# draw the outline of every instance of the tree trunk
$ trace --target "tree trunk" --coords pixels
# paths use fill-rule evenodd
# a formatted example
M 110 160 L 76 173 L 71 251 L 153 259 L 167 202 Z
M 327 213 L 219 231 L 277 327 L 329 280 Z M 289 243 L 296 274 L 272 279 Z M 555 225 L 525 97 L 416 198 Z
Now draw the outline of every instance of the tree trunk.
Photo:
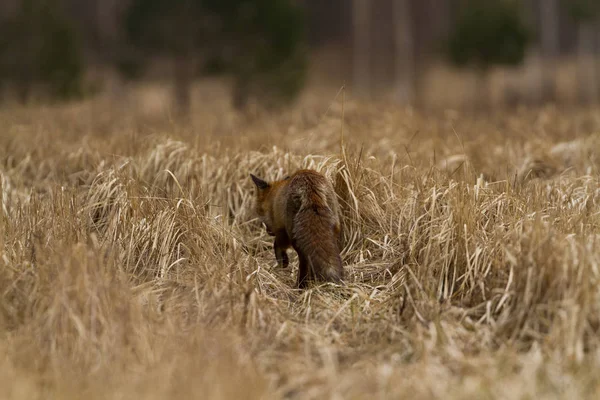
M 111 41 L 117 40 L 119 34 L 118 17 L 117 13 L 118 7 L 118 0 L 102 0 L 96 2 L 96 30 L 100 38 L 104 41 L 106 40 Z
M 412 104 L 414 101 L 414 59 L 413 36 L 413 30 L 411 14 L 410 0 L 393 0 L 394 37 L 395 53 L 395 94 L 398 101 L 404 104 Z
M 474 99 L 473 110 L 477 112 L 485 111 L 483 112 L 491 111 L 492 107 L 492 87 L 489 81 L 489 69 L 485 67 L 480 66 L 475 69 L 475 87 L 476 93 Z
M 559 53 L 559 7 L 558 0 L 545 0 L 540 9 L 541 18 L 540 25 L 541 47 L 542 58 L 540 79 L 541 77 L 541 91 L 540 95 L 542 101 L 555 101 L 557 98 L 555 72 L 557 57 Z
M 597 77 L 595 69 L 595 38 L 594 23 L 587 22 L 580 22 L 578 29 L 578 64 L 579 86 L 579 96 L 581 101 L 585 103 L 595 103 L 598 99 L 598 86 Z
M 27 104 L 30 100 L 31 94 L 31 82 L 26 79 L 22 79 L 17 81 L 15 86 L 16 90 L 17 98 L 18 102 L 23 105 Z
M 250 94 L 249 81 L 249 76 L 241 75 L 236 77 L 233 88 L 232 100 L 232 104 L 233 108 L 237 111 L 241 111 L 245 109 L 248 103 L 249 98 Z
M 370 95 L 370 61 L 371 57 L 370 50 L 371 45 L 370 40 L 370 0 L 353 0 L 353 80 L 354 90 L 360 95 L 367 97 Z
M 596 21 L 595 25 L 596 45 L 594 53 L 594 64 L 593 66 L 597 82 L 596 94 L 600 96 L 600 52 L 600 17 Z
M 191 110 L 191 89 L 193 78 L 193 63 L 190 56 L 185 55 L 177 55 L 174 60 L 174 92 L 175 110 L 179 117 L 185 119 L 189 118 Z

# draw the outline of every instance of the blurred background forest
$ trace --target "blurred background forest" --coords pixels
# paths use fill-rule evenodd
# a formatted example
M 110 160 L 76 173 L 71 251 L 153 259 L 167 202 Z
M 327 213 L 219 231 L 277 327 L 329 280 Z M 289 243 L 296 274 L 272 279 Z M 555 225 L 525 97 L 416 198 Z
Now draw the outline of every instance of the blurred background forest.
M 535 105 L 551 102 L 570 104 L 596 103 L 600 98 L 600 3 L 596 0 L 207 0 L 0 0 L 0 84 L 1 104 L 40 102 L 74 99 L 108 93 L 115 98 L 122 98 L 130 86 L 142 82 L 160 82 L 173 88 L 169 96 L 182 116 L 190 112 L 192 83 L 218 79 L 225 83 L 232 106 L 241 110 L 253 101 L 272 108 L 288 104 L 310 88 L 331 90 L 330 100 L 344 84 L 354 98 L 425 107 L 502 107 L 522 104 Z

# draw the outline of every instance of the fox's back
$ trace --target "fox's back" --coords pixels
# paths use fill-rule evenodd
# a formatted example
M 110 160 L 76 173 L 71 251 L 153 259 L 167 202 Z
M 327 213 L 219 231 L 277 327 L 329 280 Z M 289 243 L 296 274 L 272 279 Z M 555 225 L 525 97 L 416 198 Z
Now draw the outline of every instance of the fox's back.
M 297 213 L 308 208 L 319 212 L 322 217 L 330 219 L 332 223 L 337 222 L 338 216 L 338 206 L 336 197 L 333 188 L 327 179 L 321 174 L 312 170 L 299 170 L 286 180 L 286 184 L 279 197 L 276 201 L 280 201 L 280 208 L 284 213 L 286 217 L 285 224 L 288 231 L 291 235 L 294 224 L 294 219 Z

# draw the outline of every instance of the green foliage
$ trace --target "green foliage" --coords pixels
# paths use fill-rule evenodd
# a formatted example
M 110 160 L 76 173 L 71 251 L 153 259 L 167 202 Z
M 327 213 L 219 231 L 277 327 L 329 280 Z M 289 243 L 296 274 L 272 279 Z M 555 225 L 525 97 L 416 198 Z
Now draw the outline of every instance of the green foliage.
M 67 18 L 62 14 L 56 1 L 48 0 L 21 0 L 19 12 L 13 17 L 4 22 L 0 28 L 0 76 L 2 80 L 12 83 L 25 92 L 33 84 L 44 84 L 52 96 L 63 99 L 80 95 L 82 78 L 84 70 L 83 55 L 76 31 Z
M 562 3 L 567 10 L 570 15 L 575 21 L 580 22 L 590 22 L 596 20 L 600 15 L 600 2 L 597 0 L 563 0 Z
M 303 84 L 306 67 L 306 54 L 302 49 L 305 23 L 302 11 L 292 0 L 175 0 L 168 2 L 161 0 L 134 0 L 124 19 L 128 38 L 135 47 L 151 54 L 157 52 L 173 57 L 184 55 L 201 58 L 205 64 L 199 70 L 212 74 L 221 73 L 233 74 L 237 86 L 236 90 L 246 96 L 259 93 L 270 93 L 283 98 L 296 96 Z M 261 85 L 269 85 L 269 90 L 249 90 Z
M 125 16 L 125 29 L 131 43 L 138 48 L 152 52 L 160 52 L 168 54 L 180 54 L 194 49 L 199 44 L 206 29 L 206 22 L 202 20 L 204 16 L 203 0 L 133 0 Z
M 474 65 L 484 70 L 493 65 L 517 65 L 521 63 L 524 57 L 526 48 L 530 40 L 530 33 L 521 18 L 519 7 L 517 1 L 501 0 L 466 0 L 463 5 L 461 14 L 449 39 L 447 48 L 450 61 L 457 66 Z
M 60 98 L 66 98 L 81 95 L 81 80 L 83 73 L 83 54 L 75 32 L 66 20 L 57 17 L 56 19 L 46 19 L 48 24 L 45 28 L 48 40 L 42 48 L 40 54 L 40 79 L 50 85 L 51 92 L 56 96 Z
M 237 12 L 231 8 L 227 14 L 230 18 L 226 19 L 236 34 L 230 39 L 230 43 L 237 43 L 238 48 L 230 66 L 237 80 L 235 90 L 243 96 L 254 96 L 271 106 L 288 103 L 299 93 L 305 82 L 307 67 L 307 56 L 303 44 L 305 22 L 303 13 L 287 0 L 258 0 L 252 3 L 252 7 L 238 8 Z M 230 0 L 230 4 L 245 3 L 241 1 Z

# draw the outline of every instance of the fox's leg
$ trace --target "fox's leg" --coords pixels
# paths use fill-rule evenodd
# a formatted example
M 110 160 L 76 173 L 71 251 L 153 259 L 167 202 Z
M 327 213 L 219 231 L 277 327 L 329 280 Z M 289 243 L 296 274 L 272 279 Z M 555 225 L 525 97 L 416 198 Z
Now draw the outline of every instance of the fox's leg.
M 299 265 L 298 276 L 296 285 L 298 289 L 303 289 L 307 287 L 308 279 L 308 266 L 306 258 L 299 252 L 298 251 Z
M 341 226 L 340 222 L 336 222 L 333 228 L 336 241 L 337 244 L 340 251 L 342 250 L 343 246 L 343 234 L 342 236 Z
M 282 268 L 287 268 L 289 264 L 289 259 L 285 249 L 277 247 L 275 247 L 275 253 L 278 265 Z
M 287 248 L 289 248 L 290 244 L 286 233 L 278 233 L 275 238 L 274 245 L 274 250 L 277 262 L 279 266 L 283 268 L 287 268 L 289 264 L 289 260 L 288 256 L 286 252 Z

